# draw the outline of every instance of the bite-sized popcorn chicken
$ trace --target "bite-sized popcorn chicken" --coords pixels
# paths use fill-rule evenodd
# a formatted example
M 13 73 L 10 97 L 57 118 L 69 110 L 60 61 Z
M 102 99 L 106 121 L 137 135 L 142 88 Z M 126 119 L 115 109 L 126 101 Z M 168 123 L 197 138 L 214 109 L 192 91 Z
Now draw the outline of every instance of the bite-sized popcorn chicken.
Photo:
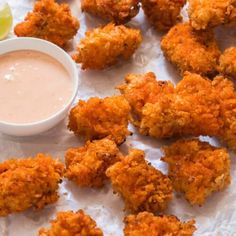
M 158 82 L 150 82 L 150 73 L 143 75 L 130 75 L 128 81 L 126 78 L 126 85 L 121 85 L 121 91 L 130 104 L 132 109 L 132 113 L 139 115 L 133 116 L 134 124 L 138 127 L 141 134 L 159 138 L 166 138 L 184 136 L 197 136 L 201 135 L 216 136 L 226 143 L 229 147 L 236 151 L 236 93 L 233 82 L 221 76 L 217 76 L 212 81 L 197 74 L 186 72 L 183 78 L 174 89 L 170 82 L 161 92 L 157 89 Z M 144 83 L 148 86 L 141 87 Z M 135 79 L 140 77 L 139 81 Z
M 222 55 L 221 56 L 219 62 L 219 72 L 236 80 L 236 47 L 231 47 L 227 49 L 226 49 Z
M 219 49 L 212 30 L 204 31 L 196 31 L 187 23 L 181 23 L 171 28 L 169 32 L 164 36 L 161 42 L 161 48 L 164 54 L 169 61 L 176 66 L 181 73 L 187 71 L 196 73 L 204 75 L 215 75 L 216 73 L 218 60 L 221 53 Z
M 80 100 L 76 106 L 70 111 L 68 128 L 72 131 L 79 136 L 84 136 L 86 140 L 101 139 L 110 136 L 112 140 L 119 144 L 124 143 L 126 136 L 130 134 L 128 130 L 128 122 L 130 118 L 130 107 L 126 99 L 122 96 L 113 96 L 111 97 L 107 97 L 103 99 L 95 97 L 91 98 L 87 101 Z
M 76 18 L 72 16 L 68 4 L 59 4 L 52 0 L 41 0 L 36 2 L 33 11 L 29 13 L 26 17 L 24 21 L 16 25 L 14 29 L 15 33 L 18 37 L 34 37 L 39 38 L 50 41 L 55 44 L 61 47 L 65 46 L 65 44 L 75 36 L 79 28 L 79 22 Z
M 135 149 L 130 151 L 129 155 L 123 158 L 121 161 L 116 163 L 107 169 L 106 174 L 111 180 L 114 191 L 121 195 L 125 202 L 125 208 L 133 212 L 145 211 L 156 212 L 162 212 L 166 209 L 169 202 L 172 198 L 172 186 L 169 178 L 153 167 L 145 160 L 144 156 L 144 152 L 140 150 Z
M 190 20 L 192 27 L 193 27 L 198 30 L 203 29 L 205 29 L 209 27 L 214 27 L 223 24 L 228 24 L 235 25 L 236 23 L 236 0 L 189 0 L 189 9 L 188 11 Z
M 172 181 L 174 189 L 179 192 L 182 192 L 187 200 L 193 205 L 196 204 L 200 205 L 204 204 L 205 200 L 209 196 L 214 192 L 222 190 L 227 187 L 230 183 L 231 179 L 230 174 L 230 160 L 229 155 L 224 148 L 216 148 L 205 142 L 201 142 L 198 140 L 179 140 L 171 145 L 164 148 L 165 156 L 161 159 L 169 164 L 169 176 Z
M 104 183 L 107 178 L 105 172 L 109 166 L 120 160 L 121 154 L 115 143 L 106 138 L 101 140 L 90 142 L 89 140 L 83 147 L 73 148 L 68 149 L 65 155 L 66 168 L 66 172 L 65 176 L 70 180 L 74 181 L 78 185 L 82 187 L 103 187 Z
M 82 210 L 77 211 L 79 212 L 66 211 L 68 212 L 58 212 L 57 215 L 56 219 L 51 221 L 51 228 L 47 230 L 43 228 L 39 230 L 38 236 L 103 236 L 103 233 L 101 229 L 97 227 L 96 223 L 90 216 L 85 214 Z
M 174 87 L 172 83 L 168 81 L 157 81 L 155 74 L 151 72 L 148 73 L 144 74 L 128 74 L 125 78 L 125 83 L 122 84 L 118 86 L 117 87 L 127 100 L 131 106 L 133 119 L 132 118 L 133 123 L 139 125 L 140 120 L 142 115 L 142 110 L 143 106 L 147 103 L 156 103 L 161 95 L 174 92 Z
M 139 1 L 137 0 L 121 0 L 117 1 L 113 0 L 82 0 L 81 2 L 81 6 L 82 10 L 91 14 L 102 18 L 106 20 L 112 21 L 119 24 L 125 23 L 129 21 L 138 14 L 139 10 Z
M 73 59 L 78 63 L 82 64 L 82 69 L 103 69 L 110 66 L 114 64 L 121 58 L 127 60 L 131 58 L 135 51 L 139 46 L 141 44 L 142 38 L 140 30 L 136 29 L 129 28 L 123 25 L 116 26 L 111 23 L 103 27 L 96 28 L 90 31 L 86 32 L 85 36 L 80 42 L 77 47 L 77 54 L 73 55 Z
M 17 159 L 8 160 L 0 164 L 0 216 L 5 216 L 12 213 L 20 212 L 32 207 L 39 209 L 43 208 L 45 205 L 53 203 L 58 200 L 58 195 L 57 191 L 64 171 L 64 167 L 63 164 L 53 159 L 49 156 L 42 154 L 38 154 L 35 158 Z
M 145 14 L 152 25 L 158 30 L 167 30 L 170 28 L 182 19 L 181 15 L 180 14 L 181 10 L 185 4 L 187 0 L 142 0 L 142 7 L 144 11 Z
M 194 220 L 191 220 L 187 222 L 181 222 L 177 217 L 173 216 L 166 215 L 160 216 L 156 216 L 151 213 L 147 212 L 142 212 L 136 215 L 128 215 L 124 220 L 125 225 L 124 232 L 124 236 L 180 236 L 192 236 L 194 232 L 196 229 Z

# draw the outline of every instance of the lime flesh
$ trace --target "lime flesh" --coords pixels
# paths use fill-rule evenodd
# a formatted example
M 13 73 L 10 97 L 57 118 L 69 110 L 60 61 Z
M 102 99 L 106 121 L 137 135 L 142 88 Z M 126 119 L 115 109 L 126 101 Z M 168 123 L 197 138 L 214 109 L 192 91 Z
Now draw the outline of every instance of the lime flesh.
M 6 2 L 5 4 L 1 5 L 0 3 L 0 40 L 4 39 L 9 33 L 11 29 L 13 19 L 10 7 L 9 6 Z

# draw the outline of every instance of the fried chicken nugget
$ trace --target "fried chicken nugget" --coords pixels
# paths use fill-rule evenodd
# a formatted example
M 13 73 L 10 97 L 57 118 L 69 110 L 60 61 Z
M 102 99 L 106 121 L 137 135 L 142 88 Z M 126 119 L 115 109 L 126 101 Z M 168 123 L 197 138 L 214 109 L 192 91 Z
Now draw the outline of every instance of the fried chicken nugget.
M 56 44 L 61 47 L 64 47 L 67 42 L 75 36 L 79 28 L 79 22 L 76 18 L 72 16 L 68 4 L 58 4 L 53 0 L 41 0 L 36 2 L 33 11 L 29 13 L 26 17 L 24 22 L 17 24 L 14 29 L 15 33 L 18 37 L 34 37 L 44 39 Z
M 174 92 L 174 87 L 172 83 L 168 81 L 157 81 L 155 74 L 151 72 L 144 74 L 128 74 L 125 78 L 125 82 L 117 87 L 127 100 L 131 106 L 132 114 L 133 118 L 132 119 L 133 124 L 139 126 L 140 121 L 142 116 L 142 110 L 143 106 L 147 103 L 154 103 L 158 101 L 159 97 L 165 94 Z
M 114 191 L 118 193 L 122 196 L 125 201 L 126 209 L 130 210 L 133 212 L 145 211 L 156 212 L 161 212 L 165 210 L 169 202 L 172 198 L 172 186 L 169 178 L 153 167 L 145 161 L 144 156 L 144 152 L 137 149 L 135 149 L 130 151 L 129 155 L 124 158 L 107 169 L 106 174 L 111 180 Z
M 177 217 L 173 216 L 165 216 L 167 215 L 160 216 L 156 216 L 151 213 L 147 212 L 142 212 L 136 215 L 130 215 L 126 217 L 125 217 L 124 221 L 125 225 L 124 232 L 124 236 L 145 236 L 143 235 L 152 236 L 192 236 L 194 232 L 196 229 L 195 225 L 195 221 L 193 220 L 186 222 L 181 222 Z
M 38 236 L 77 236 L 75 235 L 82 236 L 103 236 L 103 233 L 101 229 L 97 227 L 96 222 L 89 216 L 84 213 L 82 209 L 77 212 L 68 211 L 66 212 L 58 212 L 57 215 L 56 219 L 51 221 L 51 229 L 47 230 L 43 228 L 39 230 Z
M 87 101 L 80 100 L 78 104 L 70 111 L 68 128 L 77 135 L 86 137 L 86 140 L 100 139 L 110 136 L 112 140 L 119 144 L 123 143 L 125 140 L 127 135 L 131 134 L 130 133 L 127 128 L 130 117 L 130 107 L 126 99 L 122 96 L 113 96 L 111 97 L 107 97 L 103 99 L 95 97 L 91 98 Z
M 189 7 L 188 11 L 190 20 L 192 27 L 198 30 L 205 29 L 210 27 L 214 27 L 223 24 L 231 24 L 235 25 L 236 23 L 236 0 L 189 0 Z
M 53 159 L 49 156 L 42 154 L 38 154 L 35 158 L 17 159 L 8 160 L 0 164 L 0 216 L 5 216 L 12 213 L 16 212 L 20 212 L 32 207 L 39 209 L 43 208 L 45 205 L 53 203 L 57 201 L 58 199 L 57 189 L 64 171 L 64 167 L 63 164 Z
M 145 14 L 150 22 L 157 30 L 161 30 L 164 31 L 169 29 L 182 19 L 181 15 L 180 14 L 181 10 L 185 4 L 187 0 L 142 0 L 142 7 L 144 11 Z
M 219 62 L 219 72 L 220 72 L 224 75 L 228 76 L 236 80 L 236 47 L 231 47 L 227 49 L 226 49 L 222 55 L 221 56 Z
M 181 23 L 171 28 L 169 32 L 165 35 L 161 41 L 161 48 L 164 54 L 169 61 L 176 66 L 181 73 L 187 71 L 196 73 L 204 75 L 215 75 L 217 70 L 217 64 L 221 53 L 219 49 L 212 30 L 204 31 L 196 31 L 187 23 Z
M 102 18 L 106 20 L 112 21 L 118 24 L 121 24 L 126 23 L 129 21 L 138 14 L 140 6 L 139 5 L 139 0 L 122 0 L 118 1 L 112 0 L 82 0 L 81 2 L 81 6 L 82 10 L 91 14 Z
M 219 191 L 225 189 L 229 185 L 231 181 L 230 170 L 230 160 L 229 155 L 224 148 L 216 148 L 205 142 L 201 142 L 198 140 L 179 140 L 171 145 L 164 148 L 165 156 L 161 159 L 169 164 L 169 176 L 172 181 L 175 190 L 183 193 L 186 199 L 193 205 L 201 205 L 205 203 L 206 198 L 210 196 L 213 192 Z
M 137 29 L 133 29 L 126 27 L 122 25 L 116 26 L 111 23 L 105 26 L 97 28 L 87 32 L 85 38 L 81 39 L 81 40 L 77 48 L 77 54 L 73 55 L 73 59 L 78 63 L 82 63 L 82 69 L 103 69 L 112 65 L 116 63 L 119 58 L 127 60 L 132 56 L 141 43 L 142 39 L 141 32 Z
M 109 166 L 120 160 L 121 154 L 115 143 L 106 138 L 101 140 L 91 142 L 89 141 L 82 147 L 76 148 L 72 148 L 68 149 L 65 155 L 66 168 L 66 172 L 65 176 L 70 180 L 74 181 L 78 185 L 82 187 L 103 187 L 104 183 L 107 178 L 105 172 Z

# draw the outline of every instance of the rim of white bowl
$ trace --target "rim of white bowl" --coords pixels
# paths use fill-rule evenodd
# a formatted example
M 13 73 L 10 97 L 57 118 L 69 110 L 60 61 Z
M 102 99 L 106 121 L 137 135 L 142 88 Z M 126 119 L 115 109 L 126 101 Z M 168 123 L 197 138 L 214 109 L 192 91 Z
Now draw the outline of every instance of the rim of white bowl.
M 4 125 L 19 127 L 25 127 L 39 125 L 43 123 L 47 122 L 55 118 L 60 114 L 67 110 L 68 108 L 73 102 L 77 95 L 78 91 L 79 84 L 78 75 L 76 64 L 68 53 L 58 46 L 48 41 L 42 39 L 30 37 L 21 37 L 17 38 L 13 38 L 0 41 L 0 45 L 6 43 L 10 41 L 36 41 L 49 46 L 50 47 L 54 48 L 54 50 L 57 50 L 63 53 L 65 57 L 71 63 L 73 70 L 72 74 L 73 74 L 74 79 L 72 79 L 73 87 L 73 92 L 70 99 L 69 100 L 64 106 L 64 107 L 59 110 L 55 113 L 47 118 L 37 121 L 26 123 L 20 123 L 8 122 L 0 120 L 0 123 Z M 46 54 L 52 57 L 56 60 L 68 71 L 61 62 L 51 55 L 41 51 L 40 50 L 39 48 L 32 49 L 27 48 L 23 49 L 15 50 L 10 50 L 2 54 L 22 50 L 29 50 L 38 51 Z

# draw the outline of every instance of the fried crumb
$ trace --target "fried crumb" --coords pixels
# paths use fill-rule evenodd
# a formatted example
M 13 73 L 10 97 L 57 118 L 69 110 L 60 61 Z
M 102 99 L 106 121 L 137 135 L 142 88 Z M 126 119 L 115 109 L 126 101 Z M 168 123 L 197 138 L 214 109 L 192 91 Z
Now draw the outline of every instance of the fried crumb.
M 79 22 L 76 18 L 71 15 L 71 12 L 68 4 L 59 4 L 52 0 L 41 0 L 35 2 L 34 8 L 32 12 L 28 13 L 24 21 L 16 25 L 14 29 L 15 34 L 19 37 L 33 37 L 42 39 L 47 40 L 63 48 L 67 42 L 73 38 L 76 34 L 79 28 Z
M 151 164 L 146 162 L 144 158 L 144 152 L 138 149 L 134 149 L 130 151 L 129 155 L 125 157 L 120 161 L 116 163 L 107 169 L 106 174 L 111 180 L 114 191 L 121 195 L 125 202 L 125 208 L 133 212 L 145 211 L 156 212 L 162 212 L 166 209 L 169 202 L 172 198 L 172 186 L 170 181 L 168 177 L 163 174 L 158 170 L 151 166 Z
M 226 188 L 231 183 L 230 168 L 230 160 L 229 155 L 224 148 L 216 148 L 205 142 L 202 142 L 198 140 L 180 140 L 164 148 L 165 156 L 161 159 L 169 165 L 169 176 L 172 181 L 174 189 L 178 192 L 182 192 L 187 200 L 193 205 L 203 205 L 207 198 L 214 192 L 220 191 Z
M 82 69 L 94 69 L 101 70 L 117 63 L 118 59 L 122 59 L 127 60 L 131 58 L 131 57 L 139 46 L 141 44 L 142 38 L 140 30 L 136 29 L 129 28 L 123 25 L 116 26 L 111 23 L 103 27 L 96 28 L 90 31 L 87 31 L 85 36 L 80 42 L 77 47 L 77 54 L 73 55 L 73 59 L 78 63 L 82 64 Z
M 65 155 L 66 168 L 66 172 L 65 176 L 70 180 L 74 181 L 78 185 L 81 187 L 102 187 L 107 179 L 105 172 L 107 168 L 116 162 L 120 160 L 121 154 L 115 143 L 106 138 L 101 140 L 90 142 L 89 140 L 83 147 L 73 148 L 68 149 Z
M 82 11 L 84 11 L 91 14 L 99 17 L 106 20 L 112 21 L 118 24 L 121 24 L 126 23 L 129 21 L 138 14 L 140 6 L 139 5 L 139 1 L 137 0 L 122 0 L 118 1 L 112 0 L 81 0 L 81 5 Z
M 77 211 L 79 212 L 66 211 L 68 212 L 58 212 L 57 215 L 56 219 L 52 220 L 51 223 L 51 228 L 47 230 L 43 228 L 39 230 L 38 236 L 77 236 L 75 235 L 82 236 L 103 236 L 103 233 L 101 229 L 97 227 L 96 223 L 90 216 L 85 214 L 82 210 Z
M 124 232 L 124 236 L 145 236 L 143 235 L 152 236 L 192 236 L 194 232 L 196 229 L 194 220 L 191 220 L 187 222 L 181 222 L 177 217 L 173 216 L 165 216 L 167 215 L 160 216 L 156 216 L 151 213 L 147 212 L 142 212 L 137 215 L 130 215 L 126 217 L 125 217 L 124 221 L 125 225 Z
M 80 100 L 78 104 L 70 111 L 69 120 L 69 129 L 79 136 L 83 136 L 87 140 L 101 139 L 110 136 L 112 140 L 119 144 L 123 143 L 127 137 L 130 133 L 128 130 L 128 122 L 130 118 L 130 107 L 126 99 L 122 96 L 113 96 L 111 97 L 107 97 L 103 99 L 95 97 L 91 98 L 87 101 Z
M 170 31 L 165 35 L 161 41 L 161 48 L 165 56 L 171 63 L 177 67 L 177 68 L 182 74 L 186 71 L 211 76 L 216 74 L 218 61 L 221 53 L 219 49 L 212 30 L 204 31 L 196 31 L 187 23 L 181 23 L 183 24 L 178 24 L 170 29 Z
M 64 170 L 63 164 L 55 160 L 53 160 L 51 156 L 43 154 L 37 154 L 34 158 L 16 159 L 8 160 L 0 164 L 0 216 L 6 216 L 12 213 L 21 212 L 27 209 L 32 207 L 37 209 L 41 209 L 46 205 L 51 204 L 57 201 L 59 197 L 57 192 Z
M 177 23 L 182 20 L 182 18 L 180 14 L 181 10 L 185 4 L 187 0 L 142 0 L 142 6 L 143 10 L 149 21 L 157 30 L 161 30 L 163 31 L 168 30 Z

